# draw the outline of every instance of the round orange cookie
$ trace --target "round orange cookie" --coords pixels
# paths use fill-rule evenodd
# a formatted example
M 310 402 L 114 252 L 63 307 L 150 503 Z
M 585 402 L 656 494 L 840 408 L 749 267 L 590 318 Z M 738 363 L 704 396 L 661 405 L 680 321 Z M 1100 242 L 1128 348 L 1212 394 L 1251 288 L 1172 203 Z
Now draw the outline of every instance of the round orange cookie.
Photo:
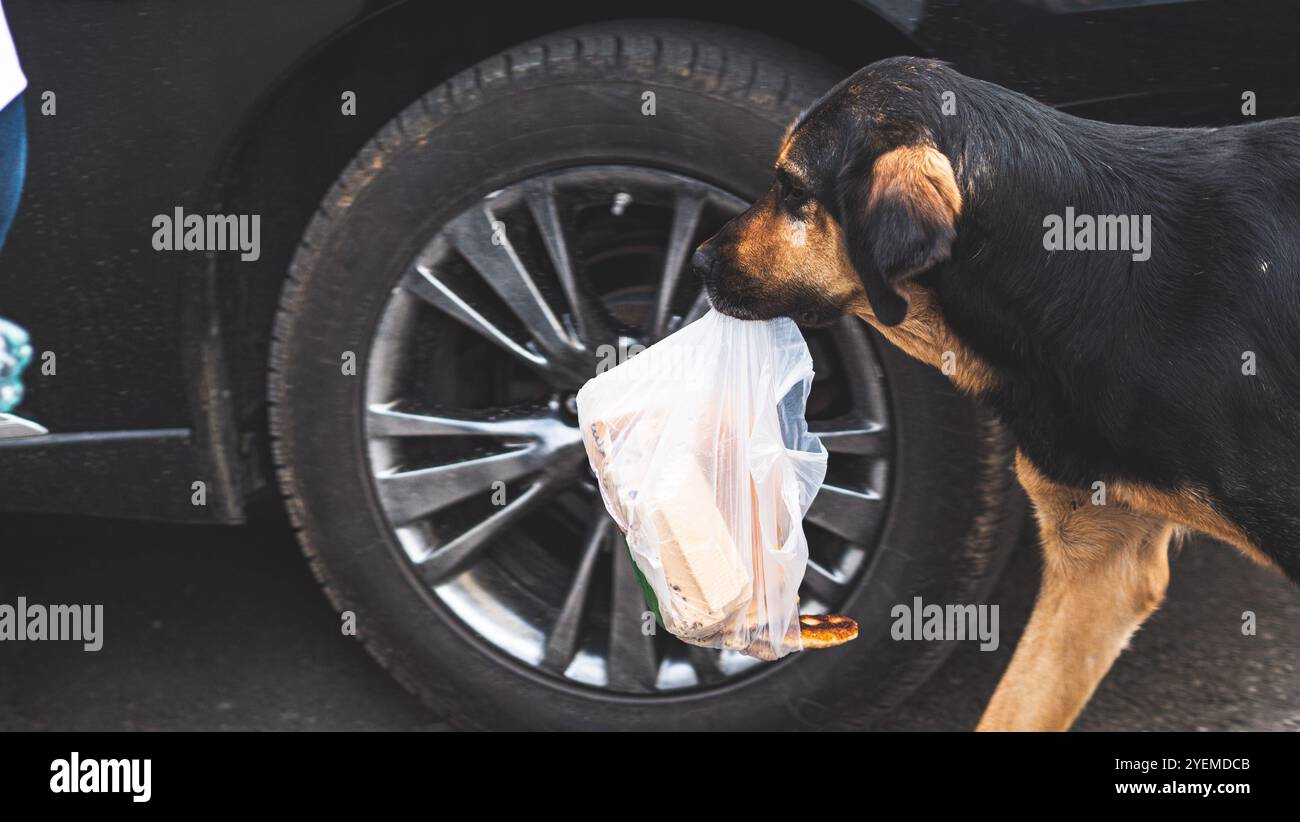
M 835 647 L 858 637 L 858 625 L 853 619 L 839 615 L 801 615 L 799 619 L 802 646 L 805 650 Z

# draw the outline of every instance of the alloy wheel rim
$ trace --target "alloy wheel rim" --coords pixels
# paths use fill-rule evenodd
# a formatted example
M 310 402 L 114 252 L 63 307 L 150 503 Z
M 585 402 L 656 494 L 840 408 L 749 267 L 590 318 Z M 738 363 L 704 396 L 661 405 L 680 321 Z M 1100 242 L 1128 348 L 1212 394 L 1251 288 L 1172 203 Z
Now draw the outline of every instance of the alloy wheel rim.
M 773 667 L 734 653 L 697 648 L 644 630 L 646 611 L 624 540 L 603 508 L 582 447 L 571 400 L 580 386 L 601 369 L 703 315 L 709 305 L 687 265 L 693 247 L 746 206 L 743 200 L 708 183 L 666 170 L 624 164 L 570 168 L 535 176 L 487 195 L 439 229 L 399 278 L 377 324 L 366 369 L 364 436 L 375 496 L 415 581 L 456 616 L 485 649 L 548 680 L 619 695 L 666 696 L 720 688 Z M 883 367 L 862 323 L 849 319 L 807 335 L 817 371 L 808 418 L 831 454 L 828 478 L 805 522 L 812 554 L 801 592 L 801 611 L 839 610 L 863 582 L 884 520 L 894 449 Z

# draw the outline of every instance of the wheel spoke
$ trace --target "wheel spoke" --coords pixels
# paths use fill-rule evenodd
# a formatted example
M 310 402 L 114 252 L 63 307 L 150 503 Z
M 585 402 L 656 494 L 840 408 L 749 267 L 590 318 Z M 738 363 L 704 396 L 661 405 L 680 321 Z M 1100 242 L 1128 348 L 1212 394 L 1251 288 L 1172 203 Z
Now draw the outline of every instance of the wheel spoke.
M 880 423 L 864 420 L 840 420 L 810 423 L 810 431 L 818 436 L 828 452 L 872 456 L 880 456 L 889 452 L 889 438 Z
M 546 372 L 550 366 L 549 360 L 544 356 L 523 346 L 457 294 L 430 269 L 418 263 L 403 276 L 401 284 L 406 291 L 437 308 L 533 368 Z
M 714 684 L 723 680 L 727 677 L 720 666 L 720 651 L 692 645 L 687 649 L 687 661 L 696 674 L 697 681 L 702 685 Z
M 601 549 L 610 542 L 614 527 L 602 504 L 598 506 L 593 516 L 577 571 L 567 593 L 559 615 L 547 638 L 541 666 L 560 675 L 567 669 L 576 653 L 580 635 L 580 624 L 590 590 L 593 570 Z
M 874 529 L 882 513 L 881 496 L 873 490 L 858 491 L 827 483 L 819 490 L 808 512 L 806 520 L 852 542 L 866 541 Z
M 487 547 L 507 529 L 515 524 L 525 515 L 537 509 L 557 489 L 550 480 L 542 479 L 530 486 L 525 491 L 495 513 L 479 522 L 450 541 L 432 549 L 428 555 L 416 563 L 419 573 L 432 587 L 441 584 L 470 566 Z
M 371 404 L 367 411 L 367 432 L 369 436 L 484 436 L 565 442 L 573 440 L 577 435 L 570 426 L 548 414 L 489 420 L 474 419 L 401 411 L 395 403 Z
M 533 365 L 561 376 L 571 382 L 576 379 L 584 381 L 591 373 L 590 363 L 581 342 L 574 338 L 555 315 L 527 268 L 521 260 L 506 233 L 500 228 L 491 212 L 485 209 L 470 209 L 447 225 L 446 235 L 457 250 L 518 318 L 540 351 L 540 362 L 534 357 L 524 357 Z M 521 346 L 447 288 L 445 284 L 425 271 L 421 273 L 438 288 L 440 298 L 430 301 L 480 332 L 518 356 Z M 505 345 L 503 337 L 514 345 Z
M 636 580 L 629 551 L 625 545 L 617 544 L 613 547 L 612 609 L 610 616 L 609 652 L 607 678 L 610 686 L 622 690 L 643 693 L 653 691 L 657 680 L 658 663 L 656 659 L 653 638 L 642 633 L 643 615 L 647 609 L 642 592 Z
M 802 585 L 809 595 L 824 605 L 833 606 L 844 600 L 846 582 L 837 575 L 827 570 L 815 562 L 810 560 L 807 566 Z
M 665 336 L 668 331 L 673 299 L 685 265 L 693 250 L 693 240 L 696 234 L 705 198 L 702 192 L 691 189 L 679 189 L 675 196 L 674 210 L 657 298 L 656 312 L 651 338 L 656 340 Z
M 494 482 L 511 482 L 535 473 L 555 474 L 565 468 L 579 465 L 583 454 L 580 433 L 551 416 L 499 421 L 483 421 L 399 412 L 386 404 L 369 408 L 367 419 L 371 436 L 398 436 L 431 435 L 436 436 L 481 435 L 526 441 L 497 453 L 425 468 L 384 470 L 376 474 L 376 484 L 383 507 L 395 525 L 404 525 L 440 509 L 481 493 L 490 493 Z
M 601 311 L 598 302 L 583 294 L 575 276 L 552 184 L 545 179 L 530 181 L 525 187 L 525 196 L 529 209 L 538 228 L 565 295 L 572 310 L 580 341 L 590 348 L 593 343 L 612 340 L 616 334 Z

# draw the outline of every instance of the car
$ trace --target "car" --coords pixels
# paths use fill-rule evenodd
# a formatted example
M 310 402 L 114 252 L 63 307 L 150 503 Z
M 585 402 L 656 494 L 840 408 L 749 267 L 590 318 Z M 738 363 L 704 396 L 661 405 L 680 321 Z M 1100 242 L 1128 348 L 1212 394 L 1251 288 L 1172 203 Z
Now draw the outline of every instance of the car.
M 1008 437 L 989 415 L 852 318 L 806 334 L 817 372 L 807 414 L 830 453 L 828 477 L 806 520 L 811 555 L 800 607 L 846 614 L 860 622 L 860 639 L 842 648 L 766 662 L 692 647 L 643 628 L 644 603 L 621 539 L 611 531 L 577 434 L 574 395 L 601 360 L 624 358 L 698 317 L 708 307 L 687 262 L 693 249 L 764 189 L 787 124 L 846 73 L 898 53 L 928 56 L 1087 117 L 1145 124 L 1216 125 L 1300 113 L 1292 23 L 1286 3 L 1134 2 L 1127 0 L 836 0 L 799 6 L 729 2 L 499 2 L 486 6 L 370 0 L 64 3 L 13 1 L 5 8 L 26 71 L 30 158 L 22 206 L 0 262 L 0 314 L 28 329 L 34 351 L 21 412 L 33 435 L 0 439 L 0 509 L 238 525 L 256 505 L 281 496 L 315 575 L 376 660 L 441 716 L 461 727 L 625 730 L 868 727 L 937 670 L 953 643 L 892 641 L 891 607 L 900 602 L 977 603 L 986 599 L 1027 519 Z M 195 244 L 179 229 L 197 216 Z

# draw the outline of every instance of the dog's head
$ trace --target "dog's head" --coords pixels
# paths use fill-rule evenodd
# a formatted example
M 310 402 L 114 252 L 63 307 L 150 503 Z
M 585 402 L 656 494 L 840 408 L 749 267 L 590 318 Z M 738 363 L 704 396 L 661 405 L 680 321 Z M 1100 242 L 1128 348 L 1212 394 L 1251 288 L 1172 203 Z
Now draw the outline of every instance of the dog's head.
M 791 126 L 775 161 L 775 180 L 764 195 L 698 249 L 692 262 L 703 278 L 712 304 L 721 312 L 747 320 L 788 316 L 805 325 L 824 325 L 849 312 L 871 311 L 880 323 L 892 327 L 904 319 L 909 304 L 902 291 L 903 283 L 950 258 L 962 199 L 949 158 L 935 147 L 932 129 L 925 123 L 942 102 L 922 75 L 947 68 L 931 62 L 906 59 L 873 64 L 841 83 Z

